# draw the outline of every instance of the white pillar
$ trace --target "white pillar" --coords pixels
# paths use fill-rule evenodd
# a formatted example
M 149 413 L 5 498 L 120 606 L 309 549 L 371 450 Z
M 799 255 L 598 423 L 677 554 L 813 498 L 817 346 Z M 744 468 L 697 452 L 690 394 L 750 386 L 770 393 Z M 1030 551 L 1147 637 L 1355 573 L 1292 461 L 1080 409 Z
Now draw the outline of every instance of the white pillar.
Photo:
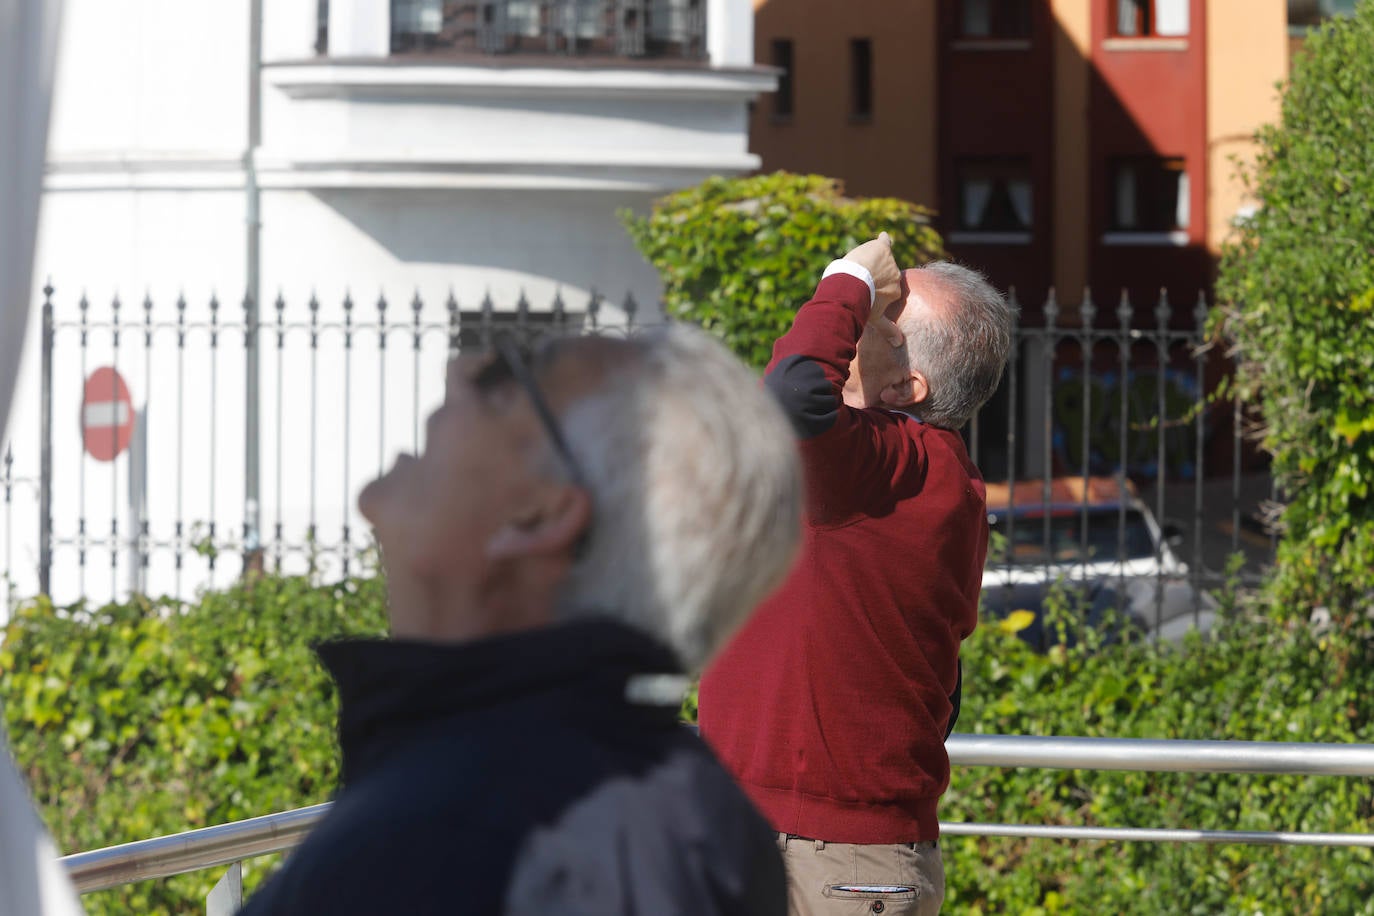
M 316 56 L 315 46 L 317 31 L 317 0 L 273 0 L 263 4 L 263 59 L 266 63 L 309 59 Z
M 748 67 L 754 65 L 754 46 L 753 34 L 754 12 L 751 0 L 706 0 L 706 45 L 710 64 L 715 67 Z
M 387 57 L 390 50 L 390 0 L 329 0 L 328 51 L 330 57 Z

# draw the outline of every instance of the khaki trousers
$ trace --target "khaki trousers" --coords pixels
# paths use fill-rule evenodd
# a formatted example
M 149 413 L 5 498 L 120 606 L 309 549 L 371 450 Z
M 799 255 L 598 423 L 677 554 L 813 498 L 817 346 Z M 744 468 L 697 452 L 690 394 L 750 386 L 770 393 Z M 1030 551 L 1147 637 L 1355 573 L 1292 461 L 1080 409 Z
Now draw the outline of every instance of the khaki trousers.
M 883 845 L 836 844 L 778 833 L 777 841 L 787 872 L 790 916 L 935 916 L 939 912 L 945 893 L 943 861 L 937 842 Z

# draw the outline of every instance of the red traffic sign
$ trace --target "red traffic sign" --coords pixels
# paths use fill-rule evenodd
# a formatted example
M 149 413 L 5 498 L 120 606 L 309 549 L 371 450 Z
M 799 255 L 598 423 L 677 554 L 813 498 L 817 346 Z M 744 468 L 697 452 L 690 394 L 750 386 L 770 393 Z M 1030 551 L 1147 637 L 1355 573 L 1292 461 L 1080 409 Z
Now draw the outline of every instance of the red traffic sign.
M 82 434 L 85 449 L 95 460 L 111 462 L 128 448 L 133 434 L 135 415 L 128 386 L 116 370 L 110 367 L 102 367 L 95 370 L 85 381 L 81 417 Z

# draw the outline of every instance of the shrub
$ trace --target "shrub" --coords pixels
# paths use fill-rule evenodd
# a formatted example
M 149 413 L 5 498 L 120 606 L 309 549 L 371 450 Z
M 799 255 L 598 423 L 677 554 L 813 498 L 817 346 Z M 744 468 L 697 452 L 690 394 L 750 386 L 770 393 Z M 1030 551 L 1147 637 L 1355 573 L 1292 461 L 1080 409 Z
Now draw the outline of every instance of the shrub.
M 798 308 L 809 298 L 826 264 L 885 229 L 890 233 L 897 262 L 913 267 L 939 256 L 943 248 L 938 234 L 929 226 L 929 212 L 914 204 L 892 198 L 846 199 L 840 181 L 820 176 L 778 173 L 744 178 L 715 178 L 657 201 L 648 217 L 640 218 L 627 211 L 620 215 L 639 251 L 660 273 L 664 287 L 664 308 L 669 316 L 691 321 L 719 335 L 738 356 L 760 369 L 768 362 L 773 342 L 788 329 Z
M 0 647 L 0 698 L 13 752 L 62 851 L 75 852 L 281 811 L 327 800 L 334 788 L 338 773 L 333 685 L 309 649 L 312 642 L 348 634 L 378 634 L 385 628 L 381 582 L 365 578 L 319 588 L 300 578 L 263 578 L 250 586 L 209 594 L 187 609 L 142 599 L 98 609 L 56 608 L 41 599 L 19 610 L 7 626 Z M 200 912 L 218 869 L 86 895 L 87 912 L 158 914 Z M 247 882 L 254 887 L 265 870 L 255 869 Z
M 144 600 L 92 610 L 33 603 L 14 616 L 0 645 L 0 698 L 14 751 L 63 850 L 86 850 L 326 801 L 337 780 L 334 690 L 307 647 L 315 640 L 383 631 L 383 585 L 369 578 L 320 587 L 305 580 L 265 578 L 250 586 L 208 595 L 189 609 Z M 1072 646 L 1037 655 L 1012 633 L 1016 623 L 987 620 L 964 646 L 965 696 L 959 731 L 979 733 L 1350 742 L 1361 739 L 1352 710 L 1366 710 L 1374 691 L 1374 667 L 1343 668 L 1352 636 L 1346 631 L 1288 627 L 1262 617 L 1229 611 L 1217 633 L 1175 646 L 1100 640 L 1091 633 L 1073 632 Z M 1104 843 L 945 836 L 949 913 L 1374 913 L 1374 852 L 1369 849 Z M 1374 814 L 1374 787 L 1357 779 L 972 768 L 956 770 L 941 816 L 952 821 L 1367 833 Z M 219 870 L 211 870 L 85 896 L 90 913 L 197 913 Z M 271 860 L 255 860 L 246 878 L 250 890 L 262 879 Z
M 1036 654 L 1003 622 L 987 620 L 964 645 L 965 691 L 959 731 L 973 733 L 1348 743 L 1366 740 L 1354 710 L 1367 709 L 1374 686 L 1374 669 L 1347 670 L 1351 634 L 1287 626 L 1266 617 L 1230 609 L 1213 635 L 1192 634 L 1180 645 L 1134 642 L 1103 644 L 1090 634 L 1078 634 L 1074 647 Z M 1374 913 L 1374 851 L 1367 848 L 1100 842 L 947 836 L 944 840 L 949 914 Z M 943 821 L 1188 829 L 1370 833 L 1374 788 L 1357 778 L 979 768 L 956 769 L 940 812 Z
M 1368 628 L 1374 598 L 1374 410 L 1374 207 L 1374 2 L 1362 2 L 1349 19 L 1334 20 L 1309 36 L 1304 54 L 1297 56 L 1283 97 L 1281 122 L 1259 132 L 1261 150 L 1251 182 L 1260 207 L 1224 254 L 1217 286 L 1219 306 L 1213 317 L 1213 329 L 1232 344 L 1237 358 L 1236 393 L 1263 413 L 1261 436 L 1286 501 L 1276 572 L 1266 591 L 1272 612 L 1307 618 L 1316 607 L 1326 607 L 1340 626 Z M 1353 661 L 1369 663 L 1366 648 Z

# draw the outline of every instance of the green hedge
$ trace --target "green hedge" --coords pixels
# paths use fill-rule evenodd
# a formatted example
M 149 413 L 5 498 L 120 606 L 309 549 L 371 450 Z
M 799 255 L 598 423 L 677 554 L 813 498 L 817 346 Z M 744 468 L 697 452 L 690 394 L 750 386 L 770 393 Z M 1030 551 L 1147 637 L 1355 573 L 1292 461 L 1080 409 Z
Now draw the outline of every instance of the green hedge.
M 1090 637 L 1075 648 L 1035 654 L 1004 625 L 987 620 L 964 647 L 965 693 L 959 731 L 971 733 L 1351 743 L 1372 741 L 1367 725 L 1374 688 L 1374 668 L 1351 663 L 1365 651 L 1350 635 L 1228 611 L 1216 634 L 1192 636 L 1181 645 L 1138 643 L 1096 647 Z M 1095 842 L 948 837 L 942 842 L 948 877 L 947 913 L 1292 914 L 1374 913 L 1374 849 Z M 1374 794 L 1368 781 L 1355 778 L 1123 773 L 1026 769 L 969 768 L 955 772 L 941 812 L 945 821 L 1192 829 L 1371 833 Z
M 345 634 L 376 634 L 383 630 L 383 588 L 373 579 L 320 587 L 302 579 L 265 579 L 250 587 L 210 594 L 182 613 L 165 604 L 141 602 L 93 611 L 65 611 L 40 603 L 24 609 L 11 622 L 0 645 L 0 696 L 15 753 L 63 850 L 83 850 L 292 808 L 328 799 L 337 775 L 332 687 L 307 647 L 313 641 Z M 1347 742 L 1371 740 L 1365 727 L 1374 693 L 1374 667 L 1359 664 L 1348 634 L 1279 624 L 1229 611 L 1220 633 L 1170 648 L 1141 643 L 1100 646 L 1084 633 L 1075 649 L 1034 654 L 1004 625 L 988 620 L 965 645 L 966 695 L 960 731 L 982 733 Z M 1370 850 L 1102 843 L 947 837 L 943 844 L 950 887 L 945 913 L 1374 913 L 1374 856 Z M 1368 832 L 1374 812 L 1369 783 L 1358 779 L 1131 774 L 977 768 L 957 771 L 942 814 L 949 821 L 1303 831 Z M 92 913 L 197 913 L 214 871 L 89 895 L 84 900 Z M 271 864 L 264 858 L 249 870 L 251 888 Z
M 308 647 L 315 641 L 346 634 L 380 634 L 385 628 L 383 588 L 368 578 L 320 588 L 303 579 L 263 579 L 252 586 L 208 594 L 184 612 L 169 603 L 142 601 L 92 610 L 55 608 L 42 600 L 19 611 L 6 628 L 0 648 L 0 698 L 12 747 L 61 850 L 71 853 L 270 813 L 328 800 L 337 779 L 333 687 Z M 90 914 L 158 914 L 203 912 L 203 898 L 219 875 L 216 870 L 87 895 L 83 900 Z M 248 883 L 254 887 L 264 870 L 249 868 Z
M 1283 95 L 1281 121 L 1260 130 L 1258 163 L 1249 177 L 1258 207 L 1226 251 L 1219 268 L 1213 328 L 1235 355 L 1237 396 L 1264 415 L 1255 432 L 1268 453 L 1285 504 L 1276 573 L 1266 588 L 1274 613 L 1306 617 L 1320 607 L 1342 627 L 1359 629 L 1374 640 L 1369 611 L 1374 604 L 1374 314 L 1374 42 L 1374 1 L 1357 5 L 1352 17 L 1334 19 L 1308 35 L 1303 53 L 1296 55 Z
M 740 358 L 760 369 L 767 364 L 774 341 L 789 328 L 799 307 L 808 300 L 828 262 L 885 230 L 892 236 L 894 256 L 902 267 L 919 265 L 942 255 L 941 238 L 929 224 L 929 210 L 895 198 L 846 198 L 841 181 L 823 176 L 776 173 L 738 178 L 711 177 L 700 184 L 655 201 L 651 215 L 641 218 L 626 210 L 620 214 L 630 236 L 645 259 L 659 271 L 664 287 L 663 307 L 670 316 L 691 321 L 717 334 Z

